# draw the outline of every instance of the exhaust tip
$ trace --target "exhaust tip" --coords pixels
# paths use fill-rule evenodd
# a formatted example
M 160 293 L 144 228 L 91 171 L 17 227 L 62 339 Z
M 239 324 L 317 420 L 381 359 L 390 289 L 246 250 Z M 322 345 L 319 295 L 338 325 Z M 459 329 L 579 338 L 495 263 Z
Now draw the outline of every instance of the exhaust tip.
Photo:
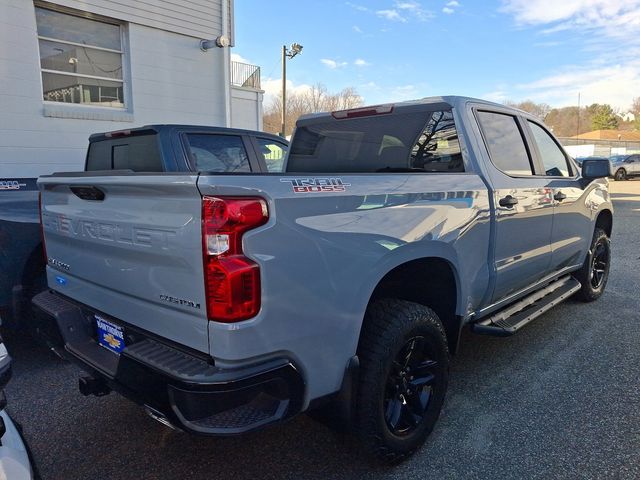
M 145 404 L 145 411 L 147 415 L 156 421 L 169 428 L 178 432 L 182 432 L 182 430 L 171 423 L 164 414 L 153 408 Z

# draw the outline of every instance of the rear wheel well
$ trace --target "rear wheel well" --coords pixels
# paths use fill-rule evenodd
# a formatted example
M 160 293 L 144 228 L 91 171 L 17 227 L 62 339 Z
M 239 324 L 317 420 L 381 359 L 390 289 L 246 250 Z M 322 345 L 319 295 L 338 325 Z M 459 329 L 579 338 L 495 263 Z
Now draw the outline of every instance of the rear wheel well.
M 610 210 L 602 210 L 599 214 L 596 220 L 596 225 L 595 223 L 596 228 L 600 228 L 604 230 L 609 238 L 612 233 L 612 228 L 613 216 Z
M 461 324 L 460 318 L 456 317 L 457 292 L 456 279 L 452 266 L 445 260 L 433 257 L 414 260 L 396 267 L 385 275 L 376 286 L 369 302 L 370 304 L 376 300 L 384 298 L 396 298 L 424 305 L 432 309 L 440 318 L 446 333 L 450 352 L 454 354 L 457 348 Z

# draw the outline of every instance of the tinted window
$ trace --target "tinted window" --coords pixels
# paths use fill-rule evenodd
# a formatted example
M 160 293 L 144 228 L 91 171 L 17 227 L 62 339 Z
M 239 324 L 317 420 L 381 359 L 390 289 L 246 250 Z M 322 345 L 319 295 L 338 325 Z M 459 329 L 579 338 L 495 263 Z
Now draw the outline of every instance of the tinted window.
M 338 173 L 383 172 L 409 172 L 413 171 L 432 172 L 456 172 L 464 170 L 454 122 L 450 109 L 427 112 L 416 112 L 347 119 L 330 119 L 313 124 L 298 127 L 293 139 L 287 165 L 287 172 L 327 172 Z
M 284 159 L 288 148 L 286 144 L 265 138 L 256 138 L 256 140 L 259 152 L 263 157 L 269 172 L 282 172 Z
M 464 169 L 458 137 L 451 111 L 438 111 L 432 113 L 426 126 L 411 151 L 411 167 L 431 172 L 462 172 Z
M 241 137 L 236 136 L 209 134 L 187 134 L 191 161 L 196 171 L 221 172 L 231 173 L 232 172 L 250 172 L 251 170 L 247 154 Z
M 156 133 L 102 140 L 90 143 L 87 156 L 86 171 L 129 169 L 138 172 L 163 172 L 163 166 Z
M 489 112 L 478 112 L 478 117 L 492 162 L 499 169 L 509 175 L 532 175 L 532 170 L 530 160 L 524 141 L 515 117 L 508 115 Z
M 543 128 L 536 124 L 529 121 L 528 123 L 531 129 L 535 141 L 542 159 L 546 175 L 553 176 L 570 176 L 568 165 L 565 155 L 552 138 Z

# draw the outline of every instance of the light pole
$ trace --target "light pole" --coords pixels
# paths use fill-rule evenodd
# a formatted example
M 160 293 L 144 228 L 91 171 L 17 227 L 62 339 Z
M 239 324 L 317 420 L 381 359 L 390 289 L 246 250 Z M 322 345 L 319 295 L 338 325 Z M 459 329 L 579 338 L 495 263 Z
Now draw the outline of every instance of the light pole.
M 289 49 L 286 45 L 283 45 L 282 50 L 282 105 L 281 126 L 281 130 L 280 135 L 285 138 L 286 135 L 285 129 L 286 127 L 286 64 L 287 58 L 291 59 L 302 52 L 303 46 L 297 43 L 293 43 Z

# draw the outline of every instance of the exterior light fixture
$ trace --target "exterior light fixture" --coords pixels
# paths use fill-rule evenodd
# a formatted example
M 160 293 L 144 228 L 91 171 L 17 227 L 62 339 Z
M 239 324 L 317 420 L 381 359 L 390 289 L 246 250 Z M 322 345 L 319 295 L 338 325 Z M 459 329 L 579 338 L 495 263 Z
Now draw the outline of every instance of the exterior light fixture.
M 200 40 L 200 49 L 204 52 L 214 47 L 223 48 L 227 47 L 231 44 L 229 38 L 225 35 L 219 35 L 216 39 L 212 40 Z
M 303 46 L 298 43 L 293 43 L 289 49 L 285 44 L 282 48 L 282 104 L 281 127 L 281 136 L 286 138 L 286 131 L 285 133 L 286 123 L 286 64 L 287 58 L 291 59 L 302 52 Z

